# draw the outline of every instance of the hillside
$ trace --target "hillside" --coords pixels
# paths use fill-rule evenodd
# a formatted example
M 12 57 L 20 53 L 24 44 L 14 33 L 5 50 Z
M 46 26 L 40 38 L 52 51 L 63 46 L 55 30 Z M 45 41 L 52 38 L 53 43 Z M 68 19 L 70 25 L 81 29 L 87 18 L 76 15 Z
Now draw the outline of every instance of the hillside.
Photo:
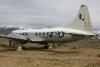
M 12 31 L 17 30 L 29 29 L 33 29 L 32 28 L 31 26 L 27 26 L 21 25 L 19 26 L 15 25 L 17 26 L 13 25 L 0 25 L 0 33 L 3 34 L 10 34 Z

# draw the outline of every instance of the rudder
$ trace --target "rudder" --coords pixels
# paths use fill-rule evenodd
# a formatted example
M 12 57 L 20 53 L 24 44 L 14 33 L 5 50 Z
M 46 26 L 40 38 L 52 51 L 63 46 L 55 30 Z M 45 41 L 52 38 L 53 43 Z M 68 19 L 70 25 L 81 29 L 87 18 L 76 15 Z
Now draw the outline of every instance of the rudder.
M 92 27 L 90 18 L 88 9 L 86 5 L 81 5 L 77 15 L 75 19 L 69 24 L 65 27 L 77 29 L 79 30 L 83 30 L 88 32 L 92 32 Z

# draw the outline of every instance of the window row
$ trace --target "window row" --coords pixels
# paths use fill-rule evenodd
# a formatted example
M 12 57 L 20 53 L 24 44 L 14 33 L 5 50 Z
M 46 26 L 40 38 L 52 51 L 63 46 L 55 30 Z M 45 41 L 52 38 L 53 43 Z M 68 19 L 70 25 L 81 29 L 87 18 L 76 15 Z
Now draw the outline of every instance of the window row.
M 48 32 L 44 33 L 43 31 L 43 33 L 39 32 L 38 34 L 36 31 L 35 35 L 52 35 L 54 33 L 52 32 Z
M 28 33 L 16 33 L 14 34 L 24 35 L 28 35 Z

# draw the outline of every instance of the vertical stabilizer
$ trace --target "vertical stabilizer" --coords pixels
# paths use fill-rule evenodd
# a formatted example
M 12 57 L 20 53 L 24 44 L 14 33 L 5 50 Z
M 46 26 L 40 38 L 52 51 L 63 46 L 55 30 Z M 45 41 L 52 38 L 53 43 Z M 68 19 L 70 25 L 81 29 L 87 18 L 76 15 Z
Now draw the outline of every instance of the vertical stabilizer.
M 86 5 L 81 5 L 77 15 L 75 19 L 69 24 L 65 27 L 76 29 L 85 31 L 90 32 L 92 32 L 92 27 L 91 23 L 88 9 Z

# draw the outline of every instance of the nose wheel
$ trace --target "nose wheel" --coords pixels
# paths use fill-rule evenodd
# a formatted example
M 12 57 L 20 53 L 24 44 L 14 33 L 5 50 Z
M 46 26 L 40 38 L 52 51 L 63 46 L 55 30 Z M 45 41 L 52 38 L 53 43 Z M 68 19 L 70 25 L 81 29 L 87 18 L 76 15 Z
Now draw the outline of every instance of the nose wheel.
M 19 42 L 9 41 L 9 48 L 16 48 L 17 51 L 22 51 L 22 44 L 18 43 Z
M 16 46 L 15 47 L 16 43 L 12 41 L 9 41 L 9 48 L 15 48 Z

